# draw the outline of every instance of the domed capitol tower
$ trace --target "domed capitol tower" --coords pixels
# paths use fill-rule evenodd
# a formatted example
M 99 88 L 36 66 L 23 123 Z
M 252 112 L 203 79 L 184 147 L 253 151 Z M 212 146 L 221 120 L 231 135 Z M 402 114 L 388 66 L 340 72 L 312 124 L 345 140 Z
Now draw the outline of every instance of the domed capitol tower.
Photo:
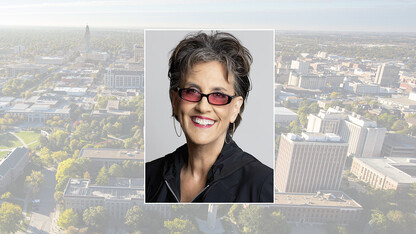
M 85 52 L 88 53 L 90 52 L 90 32 L 89 27 L 90 26 L 86 25 L 85 36 L 84 35 L 85 43 Z

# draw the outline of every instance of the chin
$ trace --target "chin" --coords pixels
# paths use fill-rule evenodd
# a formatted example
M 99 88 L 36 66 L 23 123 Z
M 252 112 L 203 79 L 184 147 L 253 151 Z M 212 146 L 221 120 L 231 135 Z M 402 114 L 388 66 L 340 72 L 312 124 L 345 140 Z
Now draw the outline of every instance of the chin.
M 201 135 L 196 136 L 194 135 L 190 135 L 187 137 L 187 141 L 188 143 L 192 142 L 193 144 L 200 145 L 206 145 L 211 144 L 217 142 L 221 137 L 221 139 L 223 138 L 222 136 L 218 137 L 207 136 Z M 223 142 L 224 141 L 221 141 L 221 145 Z

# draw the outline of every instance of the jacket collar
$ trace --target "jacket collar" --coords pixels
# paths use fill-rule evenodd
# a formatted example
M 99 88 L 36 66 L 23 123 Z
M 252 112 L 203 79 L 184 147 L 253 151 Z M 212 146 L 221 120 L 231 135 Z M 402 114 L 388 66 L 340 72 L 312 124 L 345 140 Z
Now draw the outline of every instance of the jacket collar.
M 180 195 L 180 173 L 183 166 L 187 162 L 189 157 L 188 152 L 187 144 L 184 144 L 176 150 L 173 154 L 169 159 L 165 161 L 163 172 L 163 178 L 169 185 L 172 190 L 179 199 Z M 238 162 L 240 159 L 240 157 L 233 157 L 244 153 L 237 145 L 233 140 L 228 144 L 224 143 L 223 147 L 217 159 L 211 168 L 208 173 L 207 178 L 206 185 L 211 184 L 220 179 L 228 175 L 226 168 Z

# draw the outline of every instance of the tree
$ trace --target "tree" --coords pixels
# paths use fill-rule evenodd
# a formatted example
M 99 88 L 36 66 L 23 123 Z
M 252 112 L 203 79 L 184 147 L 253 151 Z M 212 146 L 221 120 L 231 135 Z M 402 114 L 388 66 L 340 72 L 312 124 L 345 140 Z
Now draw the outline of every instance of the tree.
M 342 98 L 342 94 L 338 92 L 333 92 L 330 94 L 330 98 L 333 99 L 337 99 Z
M 264 208 L 257 206 L 250 206 L 246 208 L 241 210 L 238 217 L 238 223 L 241 229 L 244 233 L 267 233 L 268 230 L 265 230 L 266 225 L 262 223 L 266 220 L 265 217 L 266 217 L 265 213 Z
M 91 179 L 91 176 L 89 172 L 87 171 L 86 171 L 83 176 L 84 179 Z
M 407 122 L 404 120 L 397 120 L 392 124 L 391 129 L 392 130 L 397 132 L 405 130 L 406 131 L 410 130 L 407 128 L 409 127 Z
M 39 155 L 39 157 L 44 165 L 51 165 L 53 164 L 53 160 L 51 154 L 53 153 L 46 147 L 42 147 L 44 148 L 41 148 Z
M 242 209 L 242 205 L 240 204 L 236 204 L 232 205 L 228 213 L 228 215 L 233 222 L 237 222 L 238 221 L 238 217 L 240 212 Z
M 83 220 L 85 224 L 95 230 L 102 230 L 106 228 L 108 221 L 108 213 L 106 209 L 102 206 L 98 206 L 94 207 L 90 207 L 83 212 Z
M 56 177 L 56 179 L 58 182 L 62 180 L 63 178 L 68 177 L 76 177 L 77 172 L 77 168 L 75 166 L 75 159 L 71 158 L 69 158 L 59 163 L 57 170 Z
M 144 226 L 145 224 L 144 219 L 145 215 L 143 209 L 138 206 L 134 206 L 128 210 L 125 217 L 125 223 L 130 229 L 135 230 L 136 230 Z
M 69 179 L 68 175 L 67 177 L 65 177 L 59 180 L 55 186 L 55 191 L 59 191 L 63 192 L 66 187 L 67 184 L 69 180 Z
M 20 224 L 23 221 L 24 217 L 22 213 L 22 209 L 18 206 L 8 202 L 5 202 L 1 205 L 0 210 L 0 233 L 14 233 L 19 230 Z
M 162 228 L 163 226 L 163 219 L 157 211 L 147 210 L 145 213 L 142 208 L 138 206 L 133 206 L 133 207 L 129 209 L 126 213 L 125 220 L 125 224 L 132 230 L 137 230 L 141 228 L 146 227 L 151 228 L 151 230 L 156 231 Z
M 183 219 L 175 218 L 175 219 L 171 221 L 171 220 L 164 221 L 164 227 L 168 229 L 170 234 L 177 233 L 185 233 L 183 234 L 191 233 L 195 233 L 197 230 L 195 226 L 191 221 L 187 219 Z
M 290 227 L 288 224 L 285 216 L 279 212 L 272 212 L 274 213 L 270 214 L 270 221 L 267 221 L 266 224 L 269 225 L 269 230 L 267 230 L 267 233 L 271 233 L 275 231 L 275 230 L 279 230 L 279 233 L 282 234 L 288 234 L 291 232 Z
M 87 227 L 83 228 L 77 228 L 73 226 L 72 226 L 68 227 L 68 228 L 66 232 L 66 234 L 86 234 L 88 233 L 88 229 Z
M 52 152 L 52 157 L 55 163 L 59 163 L 63 161 L 68 158 L 68 153 L 64 151 L 58 151 L 53 153 Z
M 41 146 L 44 147 L 47 145 L 48 141 L 47 137 L 43 135 L 40 135 L 38 140 Z
M 412 199 L 416 201 L 416 182 L 414 183 L 410 186 L 408 194 Z
M 108 171 L 110 176 L 115 177 L 123 177 L 124 174 L 123 169 L 119 164 L 114 164 L 112 165 L 111 165 Z
M 1 198 L 2 200 L 6 200 L 10 198 L 11 197 L 11 193 L 9 192 L 7 192 L 3 194 L 2 193 Z
M 300 134 L 302 130 L 302 128 L 301 128 L 296 120 L 292 121 L 289 125 L 291 134 L 292 133 Z
M 27 187 L 28 187 L 32 194 L 34 194 L 38 193 L 41 186 L 45 183 L 45 179 L 43 174 L 39 171 L 32 170 L 30 176 L 26 176 L 25 183 Z
M 104 165 L 100 170 L 97 176 L 96 180 L 96 184 L 99 185 L 108 185 L 109 177 L 109 175 L 106 167 Z
M 81 148 L 82 147 L 80 141 L 76 139 L 72 139 L 70 142 L 70 148 L 73 152 L 74 151 Z
M 379 210 L 372 210 L 371 219 L 371 220 L 373 223 L 373 227 L 376 233 L 382 234 L 383 233 L 387 233 L 388 224 L 386 216 Z
M 77 226 L 79 222 L 78 214 L 76 213 L 71 209 L 67 209 L 62 213 L 60 215 L 57 222 L 58 226 L 59 226 L 64 229 L 66 229 L 71 226 Z
M 54 194 L 54 198 L 56 202 L 61 203 L 63 203 L 63 192 L 61 191 L 56 191 Z

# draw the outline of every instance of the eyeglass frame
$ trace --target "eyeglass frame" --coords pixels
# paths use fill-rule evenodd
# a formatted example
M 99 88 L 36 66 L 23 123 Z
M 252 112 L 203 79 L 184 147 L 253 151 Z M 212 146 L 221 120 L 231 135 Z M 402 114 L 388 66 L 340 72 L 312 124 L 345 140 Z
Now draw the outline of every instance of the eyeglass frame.
M 221 92 L 214 92 L 207 94 L 205 94 L 201 92 L 196 89 L 190 88 L 179 88 L 180 87 L 176 88 L 176 90 L 178 92 L 178 96 L 183 100 L 196 103 L 201 101 L 203 97 L 206 97 L 209 104 L 217 106 L 222 106 L 227 105 L 231 102 L 233 98 L 237 97 L 236 95 L 232 96 L 229 95 Z M 185 90 L 193 90 L 200 94 L 201 95 L 199 100 L 197 101 L 191 101 L 186 99 L 182 97 L 182 91 L 184 91 Z M 224 104 L 215 104 L 210 102 L 209 97 L 209 96 L 213 94 L 220 94 L 224 95 L 228 97 L 228 101 Z

